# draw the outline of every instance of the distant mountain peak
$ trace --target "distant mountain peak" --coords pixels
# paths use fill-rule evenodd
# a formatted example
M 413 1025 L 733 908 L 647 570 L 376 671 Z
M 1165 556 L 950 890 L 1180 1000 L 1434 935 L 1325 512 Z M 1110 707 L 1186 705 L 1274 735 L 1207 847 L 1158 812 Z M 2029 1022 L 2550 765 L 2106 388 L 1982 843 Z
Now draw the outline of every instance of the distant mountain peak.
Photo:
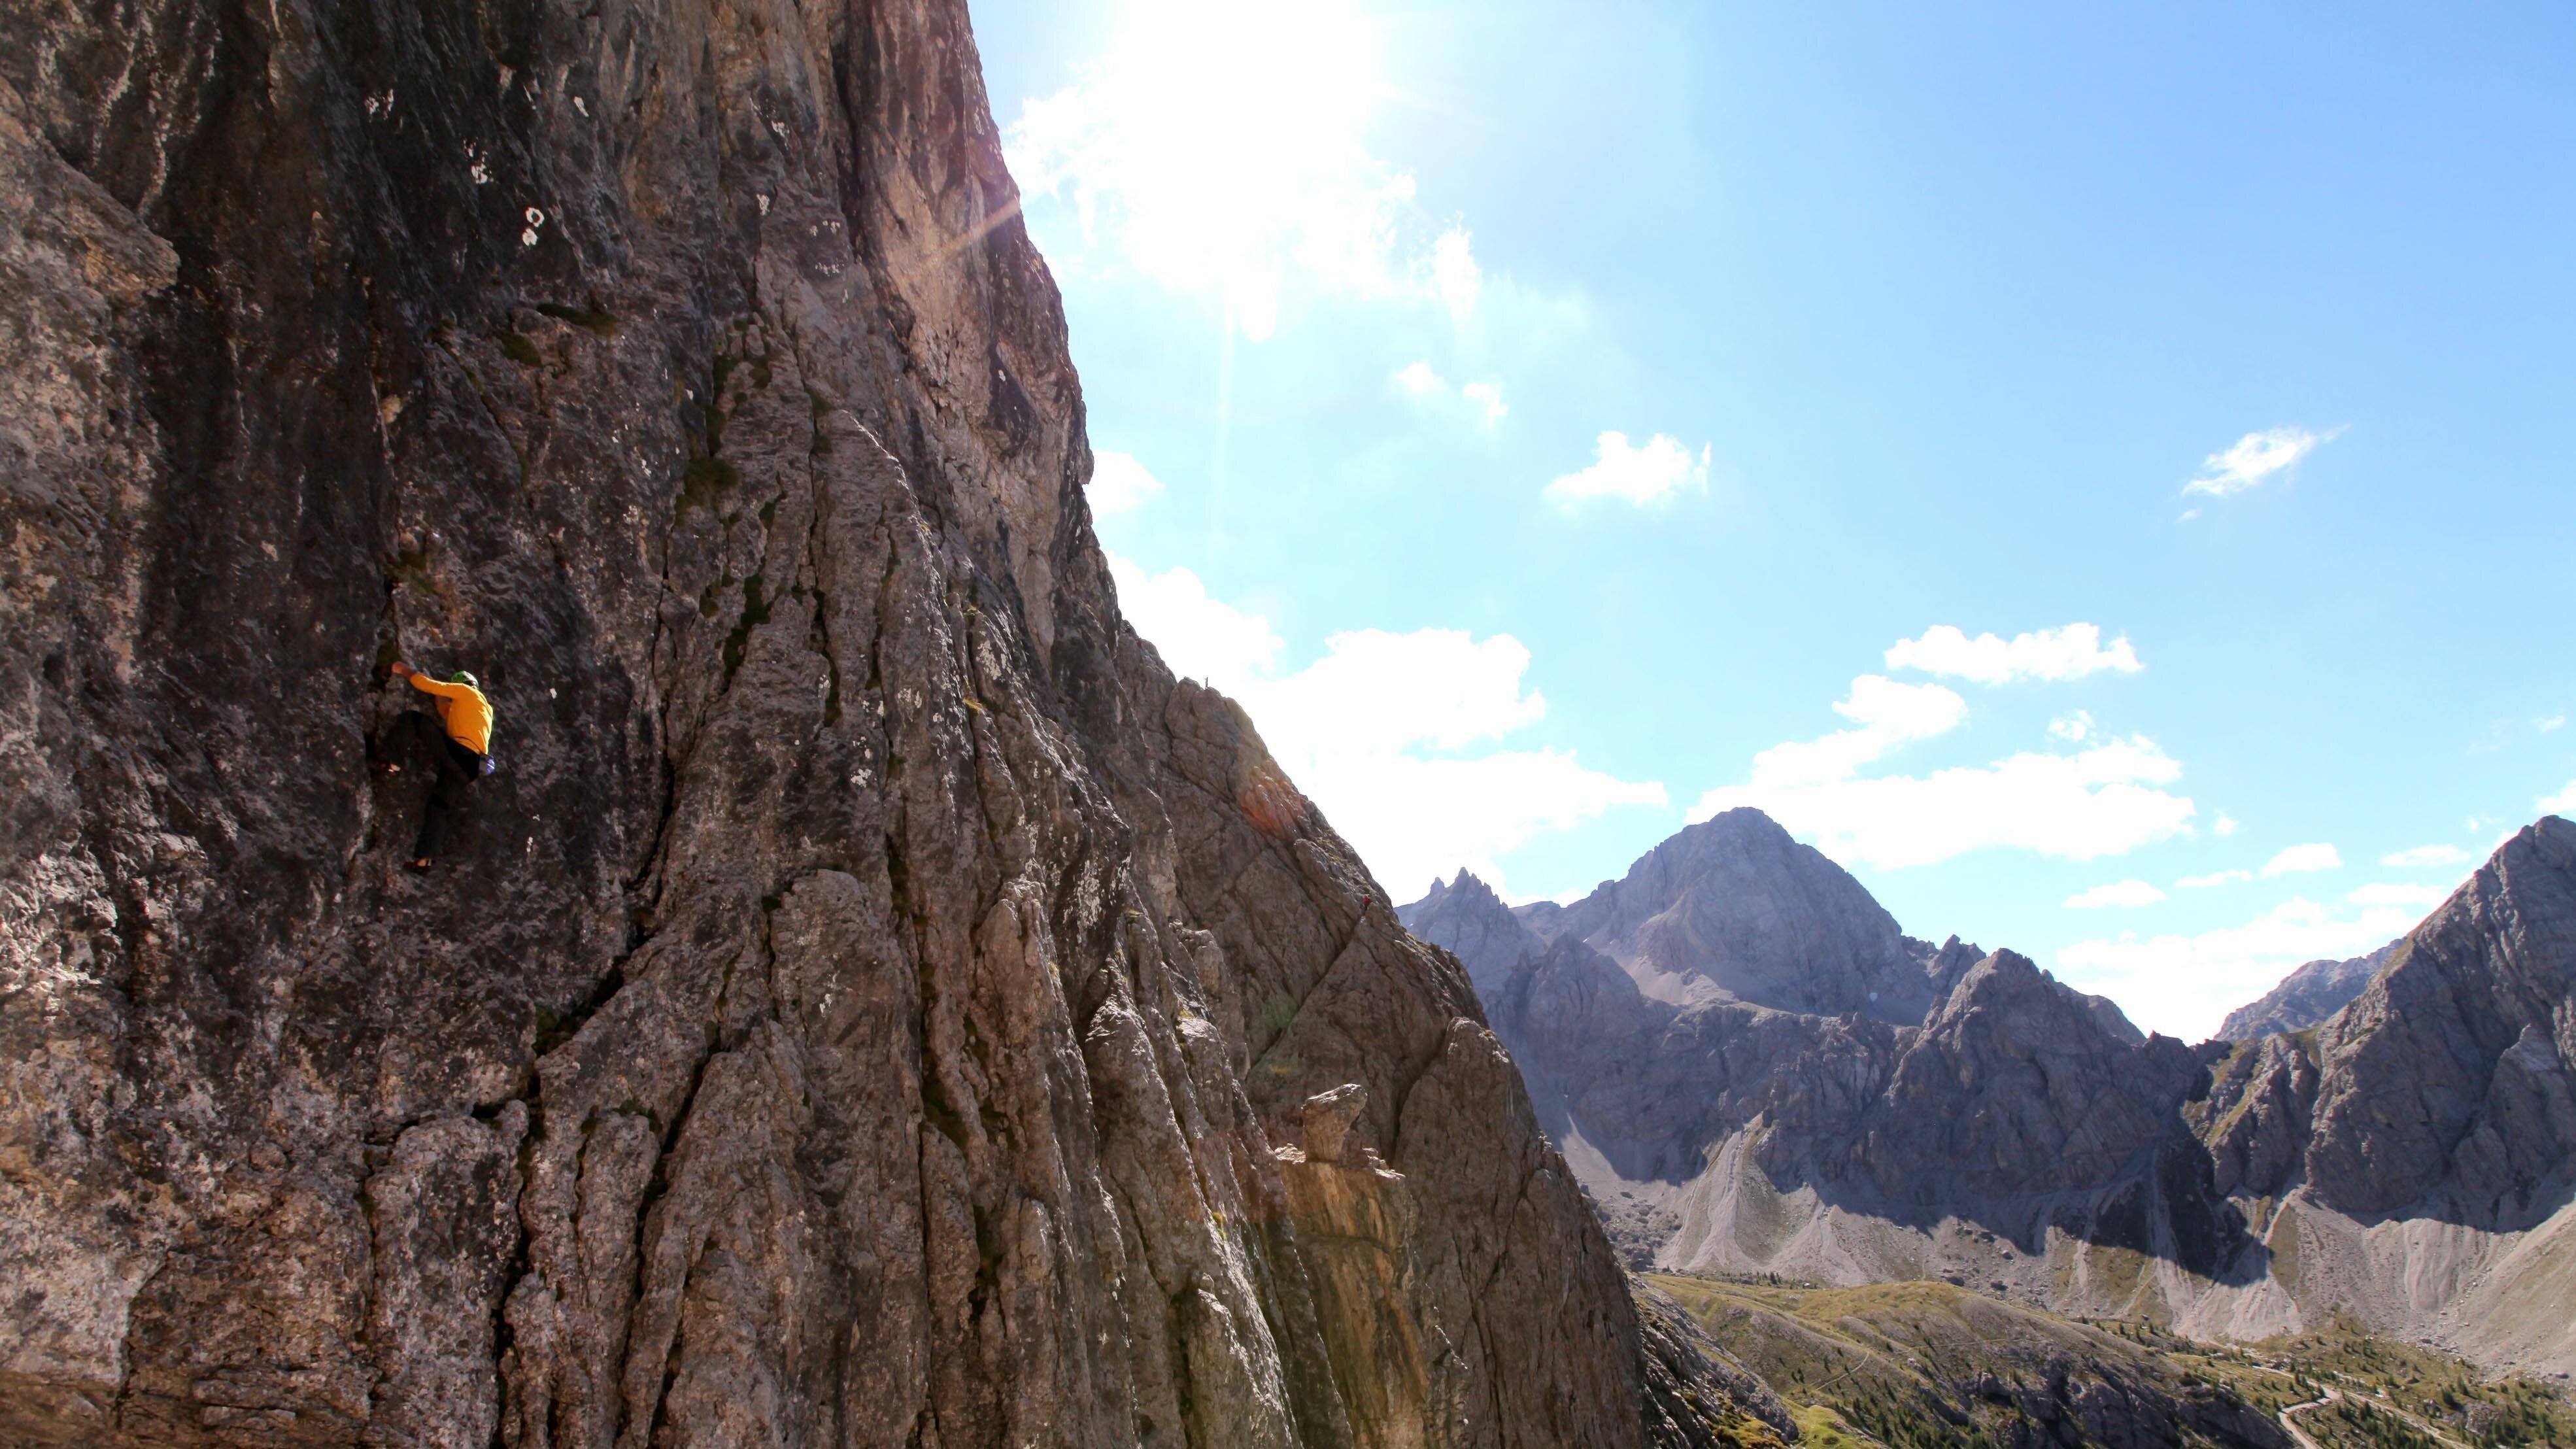
M 1759 810 L 1743 806 L 1688 825 L 1635 860 L 1626 872 L 1568 906 L 1539 901 L 1512 908 L 1466 868 L 1397 912 L 1410 930 L 1459 954 L 1488 1004 L 1516 961 L 1560 937 L 1581 940 L 1626 971 L 1646 996 L 1678 1006 L 1730 999 L 1787 1011 L 1864 1015 L 1895 1024 L 1920 1022 L 1966 964 L 1909 937 L 1856 879 Z
M 2262 997 L 2230 1013 L 2217 1031 L 2217 1039 L 2232 1042 L 2254 1041 L 2268 1035 L 2304 1030 L 2319 1025 L 2358 996 L 2403 942 L 2403 937 L 2363 956 L 2340 960 L 2329 958 L 2309 961 L 2294 969 Z
M 1505 980 L 1524 957 L 1534 954 L 1542 944 L 1540 937 L 1528 929 L 1488 884 L 1463 867 L 1450 882 L 1435 881 L 1425 897 L 1396 909 L 1399 921 L 1420 938 L 1448 949 L 1460 958 L 1479 997 L 1490 1008 Z
M 1417 931 L 1480 960 L 1488 1015 L 1530 1083 L 1534 1105 L 1630 1259 L 1698 1270 L 1771 1271 L 1850 1282 L 1939 1270 L 2082 1312 L 2132 1313 L 2151 1300 L 2218 1333 L 2278 1331 L 2347 1311 L 2407 1332 L 2453 1331 L 2481 1359 L 2576 1366 L 2576 1334 L 2552 1295 L 2576 1256 L 2576 831 L 2553 817 L 2519 832 L 2409 936 L 2363 958 L 2310 963 L 2228 1023 L 2231 1037 L 2268 1015 L 2257 1040 L 2197 1047 L 2139 1031 L 2110 999 L 2076 990 L 2019 952 L 1907 938 L 1855 879 L 1757 812 L 1743 809 L 1686 827 L 1578 902 L 1505 908 L 1457 885 L 1410 909 Z M 2456 1228 L 2479 1236 L 2493 1274 L 2462 1271 Z M 2449 1282 L 2439 1302 L 2418 1301 L 2396 1283 Z M 2373 1234 L 2392 1218 L 2435 1225 L 2400 1238 Z

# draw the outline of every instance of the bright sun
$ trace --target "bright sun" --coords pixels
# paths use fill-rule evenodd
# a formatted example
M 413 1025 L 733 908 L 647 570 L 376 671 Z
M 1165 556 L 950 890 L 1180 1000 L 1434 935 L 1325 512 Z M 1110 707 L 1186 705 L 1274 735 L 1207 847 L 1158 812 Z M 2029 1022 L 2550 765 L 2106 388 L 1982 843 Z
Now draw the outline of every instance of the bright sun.
M 1370 155 L 1363 134 L 1378 95 L 1374 29 L 1353 7 L 1335 0 L 1132 1 L 1108 57 L 1063 93 L 1028 103 L 1011 137 L 1012 168 L 1030 192 L 1070 192 L 1087 234 L 1114 228 L 1130 262 L 1167 284 L 1219 294 L 1247 336 L 1264 337 L 1273 325 L 1283 276 L 1293 267 L 1336 289 L 1371 291 L 1388 284 L 1395 209 L 1413 196 L 1412 177 Z

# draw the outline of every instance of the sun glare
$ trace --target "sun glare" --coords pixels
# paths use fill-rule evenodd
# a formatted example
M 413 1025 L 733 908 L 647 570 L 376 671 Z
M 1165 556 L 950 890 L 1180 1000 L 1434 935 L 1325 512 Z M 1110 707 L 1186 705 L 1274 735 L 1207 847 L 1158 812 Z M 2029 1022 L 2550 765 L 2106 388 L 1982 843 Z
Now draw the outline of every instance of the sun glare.
M 1271 330 L 1284 277 L 1292 269 L 1312 274 L 1327 287 L 1368 292 L 1390 285 L 1395 210 L 1414 194 L 1411 176 L 1371 156 L 1364 136 L 1379 89 L 1373 26 L 1348 4 L 1247 0 L 1210 4 L 1139 0 L 1128 7 L 1109 55 L 1070 89 L 1027 105 L 1011 136 L 1011 163 L 1028 191 L 1070 196 L 1087 237 L 1114 227 L 1131 262 L 1166 283 L 1221 295 L 1244 334 L 1259 339 Z

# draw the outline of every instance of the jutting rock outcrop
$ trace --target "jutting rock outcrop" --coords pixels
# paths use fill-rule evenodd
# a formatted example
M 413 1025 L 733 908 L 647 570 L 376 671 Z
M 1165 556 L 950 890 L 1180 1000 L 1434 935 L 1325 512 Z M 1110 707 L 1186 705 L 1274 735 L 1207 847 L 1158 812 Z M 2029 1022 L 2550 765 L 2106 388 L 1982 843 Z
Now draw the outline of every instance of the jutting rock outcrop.
M 2336 965 L 2358 993 L 2312 1029 L 2195 1047 L 2138 1032 L 2110 1002 L 2072 990 L 2015 953 L 1904 938 L 1846 874 L 1749 811 L 1688 829 L 1582 903 L 1512 909 L 1464 879 L 1404 913 L 1430 939 L 1472 951 L 1495 1025 L 1524 1071 L 1540 1112 L 1630 1263 L 1773 1273 L 1837 1283 L 1936 1276 L 2065 1311 L 2148 1315 L 2194 1332 L 2254 1336 L 2352 1315 L 2393 1330 L 2438 1338 L 2486 1361 L 2565 1370 L 2576 1363 L 2563 1297 L 2576 1283 L 2576 999 L 2576 825 L 2551 817 L 2518 834 L 2411 935 L 2374 957 Z M 2296 1009 L 2328 972 L 2304 967 L 2273 1005 Z
M 2576 990 L 2576 823 L 2548 816 L 2514 836 L 2390 953 L 2360 995 L 2313 1031 L 2235 1048 L 2204 1111 L 2250 1166 L 2238 1196 L 2251 1199 L 2265 1232 L 2273 1283 L 2310 1316 L 2328 1304 L 2445 1341 L 2484 1361 L 2567 1371 L 2576 1368 L 2576 1320 L 2567 1311 L 2576 1282 Z M 2249 1053 L 2257 1065 L 2230 1072 Z
M 1091 461 L 1055 290 L 1023 231 L 955 0 L 273 5 L 0 3 L 0 1021 L 0 1441 L 37 1444 L 730 1445 L 1617 1445 L 1720 1442 L 1742 1407 L 1642 1331 L 1626 1283 L 1454 960 L 1418 943 L 1227 700 L 1173 678 L 1121 620 L 1082 500 Z M 496 758 L 435 873 L 399 871 L 424 781 L 368 774 L 368 736 L 411 702 L 386 664 L 476 669 L 499 708 Z

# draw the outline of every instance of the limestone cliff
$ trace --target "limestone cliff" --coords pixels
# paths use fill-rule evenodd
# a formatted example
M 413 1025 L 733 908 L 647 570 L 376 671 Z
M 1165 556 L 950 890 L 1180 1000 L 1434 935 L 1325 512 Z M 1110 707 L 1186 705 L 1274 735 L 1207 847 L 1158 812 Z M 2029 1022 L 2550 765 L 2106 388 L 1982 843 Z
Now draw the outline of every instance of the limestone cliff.
M 49 1444 L 732 1445 L 1619 1445 L 1712 1442 L 1734 1410 L 1645 1344 L 1627 1287 L 1454 961 L 1417 943 L 1228 701 L 1174 679 L 1122 621 L 1082 501 L 1091 462 L 1055 289 L 1021 228 L 957 0 L 619 0 L 603 5 L 0 0 L 0 1071 L 0 1441 Z M 424 782 L 367 771 L 368 736 L 413 702 L 386 665 L 475 669 L 499 707 L 496 758 L 435 873 L 398 870 Z
M 2068 1312 L 2146 1315 L 2204 1333 L 2258 1336 L 2351 1315 L 2386 1328 L 2443 1339 L 2490 1363 L 2576 1367 L 2564 1296 L 2576 1282 L 2576 926 L 2576 826 L 2552 817 L 2520 833 L 2414 932 L 2388 950 L 2357 996 L 2313 1030 L 2196 1047 L 2139 1033 L 2110 1002 L 2072 990 L 2009 951 L 1986 955 L 1953 939 L 1935 953 L 1904 937 L 1831 862 L 1782 849 L 1776 827 L 1720 818 L 1672 840 L 1592 900 L 1518 918 L 1529 935 L 1489 1008 L 1553 1133 L 1629 1261 L 1675 1268 L 1775 1272 L 1839 1283 L 1938 1276 Z M 1474 920 L 1481 956 L 1500 956 L 1494 912 L 1454 888 L 1438 910 L 1407 909 L 1434 941 Z M 1767 966 L 1745 970 L 1746 942 L 1768 941 Z M 1919 1016 L 1887 1010 L 1919 994 L 1931 1002 Z M 1595 946 L 1646 941 L 1623 960 Z M 1723 923 L 1793 923 L 1774 933 Z

